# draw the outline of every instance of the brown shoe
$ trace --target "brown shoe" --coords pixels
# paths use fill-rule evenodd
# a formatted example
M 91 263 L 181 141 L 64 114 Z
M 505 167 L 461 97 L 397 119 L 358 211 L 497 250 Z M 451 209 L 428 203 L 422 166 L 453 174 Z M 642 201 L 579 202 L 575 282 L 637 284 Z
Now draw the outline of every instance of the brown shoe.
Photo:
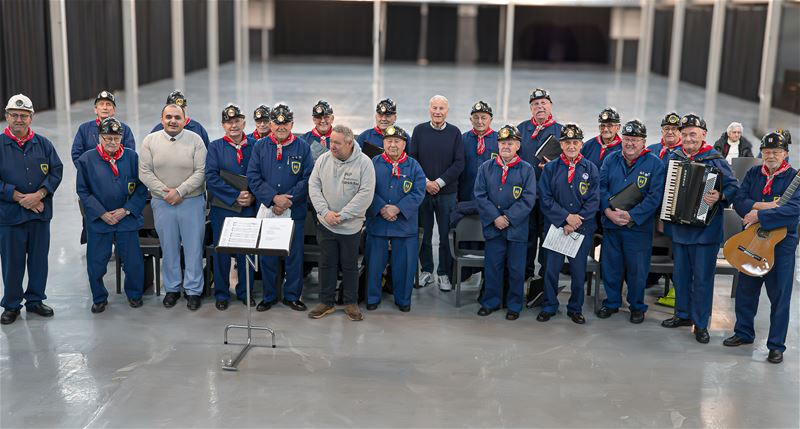
M 308 313 L 308 317 L 315 319 L 319 319 L 331 314 L 335 311 L 335 306 L 328 306 L 322 303 L 315 305 L 315 307 Z
M 344 309 L 344 311 L 349 319 L 352 321 L 359 321 L 363 320 L 363 316 L 357 304 L 347 304 Z

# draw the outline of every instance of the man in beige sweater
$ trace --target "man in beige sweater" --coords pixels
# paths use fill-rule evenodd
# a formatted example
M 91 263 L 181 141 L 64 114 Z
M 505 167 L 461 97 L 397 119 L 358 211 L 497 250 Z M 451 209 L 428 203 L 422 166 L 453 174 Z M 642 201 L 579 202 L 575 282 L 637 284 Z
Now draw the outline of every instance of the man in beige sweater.
M 203 287 L 203 243 L 205 228 L 205 213 L 204 183 L 206 152 L 205 144 L 199 135 L 184 131 L 185 113 L 182 107 L 175 104 L 169 104 L 162 109 L 161 122 L 164 129 L 152 133 L 145 137 L 140 150 L 140 179 L 149 189 L 152 196 L 151 205 L 163 255 L 162 270 L 165 290 L 164 307 L 173 307 L 180 297 L 180 288 L 182 280 L 190 310 L 197 310 L 201 305 L 200 295 Z M 181 276 L 181 247 L 183 247 L 185 262 L 185 271 Z

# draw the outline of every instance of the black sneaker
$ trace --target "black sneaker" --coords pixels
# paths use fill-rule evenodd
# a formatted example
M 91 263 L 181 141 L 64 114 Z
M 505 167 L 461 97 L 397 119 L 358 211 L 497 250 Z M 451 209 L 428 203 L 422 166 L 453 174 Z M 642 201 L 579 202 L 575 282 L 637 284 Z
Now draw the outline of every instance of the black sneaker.
M 163 302 L 164 307 L 169 308 L 171 308 L 175 306 L 181 295 L 179 292 L 167 292 L 164 297 Z
M 229 304 L 229 301 L 227 300 L 216 300 L 215 305 L 216 309 L 223 311 L 227 309 Z
M 633 310 L 632 309 L 630 316 L 630 322 L 635 324 L 639 324 L 643 322 L 645 317 L 645 313 L 641 311 Z
M 107 306 L 107 301 L 105 301 L 98 303 L 94 303 L 91 307 L 91 311 L 92 313 L 96 314 L 104 312 Z
M 195 311 L 201 307 L 202 303 L 201 297 L 198 295 L 189 295 L 191 296 L 187 296 L 187 308 L 192 311 Z
M 128 298 L 128 303 L 130 307 L 134 308 L 138 308 L 142 306 L 143 304 L 143 299 L 141 298 L 136 299 L 130 298 Z

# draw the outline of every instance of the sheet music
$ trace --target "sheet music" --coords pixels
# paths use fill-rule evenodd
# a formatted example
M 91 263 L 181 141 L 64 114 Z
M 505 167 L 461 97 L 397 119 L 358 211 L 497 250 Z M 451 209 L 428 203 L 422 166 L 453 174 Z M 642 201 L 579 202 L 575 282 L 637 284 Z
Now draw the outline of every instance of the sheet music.
M 289 251 L 294 221 L 286 218 L 268 218 L 264 219 L 255 219 L 261 223 L 261 236 L 258 244 L 258 248 L 265 249 L 275 249 Z
M 565 235 L 562 227 L 557 228 L 551 224 L 543 244 L 544 248 L 563 254 L 571 258 L 575 257 L 585 237 L 584 235 L 576 232 L 566 235 Z
M 218 244 L 216 244 L 220 247 L 249 248 L 257 248 L 259 232 L 261 228 L 261 219 L 238 217 L 230 217 L 225 219 Z
M 262 219 L 269 218 L 284 218 L 291 219 L 291 208 L 285 210 L 282 215 L 277 215 L 273 212 L 271 208 L 267 208 L 265 205 L 261 204 L 257 213 L 256 218 Z

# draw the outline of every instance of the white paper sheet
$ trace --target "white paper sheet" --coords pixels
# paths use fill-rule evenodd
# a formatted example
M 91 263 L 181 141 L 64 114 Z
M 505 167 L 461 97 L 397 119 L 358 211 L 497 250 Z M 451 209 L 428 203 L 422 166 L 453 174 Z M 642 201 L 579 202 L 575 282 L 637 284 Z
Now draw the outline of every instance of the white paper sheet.
M 219 247 L 247 248 L 256 248 L 258 239 L 259 232 L 262 226 L 261 219 L 238 217 L 230 217 L 225 219 L 218 244 Z
M 267 208 L 264 204 L 260 204 L 260 206 L 256 216 L 256 218 L 262 219 L 269 218 L 280 218 L 291 219 L 291 209 L 285 210 L 282 215 L 275 215 L 271 208 Z
M 574 232 L 568 235 L 564 234 L 563 228 L 557 228 L 552 225 L 551 224 L 543 244 L 544 248 L 563 254 L 571 258 L 575 257 L 585 237 L 584 235 Z
M 294 221 L 290 219 L 281 218 L 256 219 L 261 222 L 261 236 L 259 240 L 258 247 L 262 249 L 272 249 L 289 251 Z

